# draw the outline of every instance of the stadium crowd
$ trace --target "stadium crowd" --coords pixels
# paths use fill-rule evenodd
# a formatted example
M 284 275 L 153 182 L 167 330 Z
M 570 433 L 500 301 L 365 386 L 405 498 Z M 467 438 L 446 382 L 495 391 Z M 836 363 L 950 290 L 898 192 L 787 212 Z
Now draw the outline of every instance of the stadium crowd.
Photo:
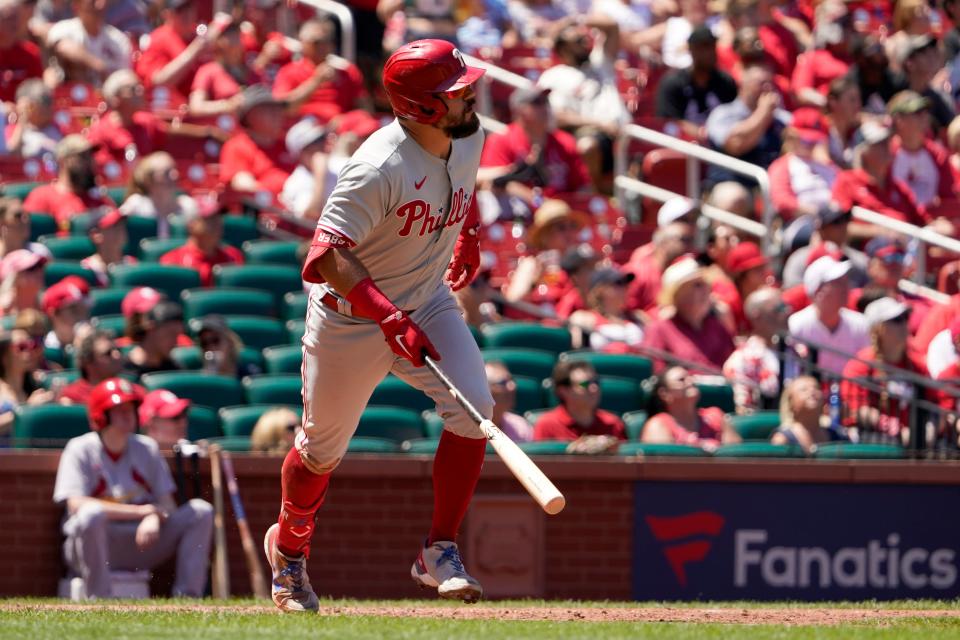
M 608 452 L 624 439 L 716 449 L 742 440 L 736 417 L 779 412 L 766 436 L 811 451 L 818 442 L 855 439 L 907 444 L 918 402 L 941 408 L 936 437 L 955 448 L 952 412 L 960 395 L 960 261 L 851 215 L 855 206 L 953 238 L 960 204 L 960 21 L 956 0 L 935 5 L 921 0 L 495 0 L 416 2 L 355 0 L 347 3 L 356 23 L 357 61 L 339 56 L 340 24 L 304 3 L 261 0 L 214 2 L 183 0 L 0 0 L 0 264 L 0 435 L 11 440 L 17 407 L 85 403 L 95 385 L 119 375 L 154 390 L 168 387 L 154 374 L 194 369 L 237 380 L 277 373 L 267 352 L 288 340 L 238 315 L 301 320 L 305 292 L 299 280 L 279 299 L 272 285 L 227 276 L 273 260 L 296 268 L 345 159 L 392 115 L 379 84 L 379 64 L 398 43 L 424 37 L 448 38 L 466 52 L 534 81 L 528 88 L 490 87 L 491 115 L 503 123 L 487 134 L 474 202 L 484 226 L 484 270 L 458 298 L 479 339 L 492 335 L 491 326 L 524 322 L 562 329 L 573 353 L 534 368 L 529 355 L 490 351 L 487 375 L 497 400 L 497 419 L 517 441 L 571 440 L 570 452 Z M 626 124 L 640 123 L 768 170 L 780 254 L 768 255 L 764 240 L 704 215 L 706 205 L 757 221 L 765 209 L 756 181 L 716 164 L 703 167 L 702 198 L 674 197 L 663 202 L 612 198 L 616 151 L 625 144 L 629 175 L 684 195 L 684 160 L 620 138 Z M 140 427 L 167 448 L 188 435 L 190 402 L 170 392 L 153 402 Z M 573 357 L 590 352 L 644 358 L 652 367 L 621 404 L 600 360 Z M 272 295 L 222 307 L 199 305 L 202 288 L 259 287 Z M 272 452 L 289 440 L 297 419 L 288 412 L 271 419 L 253 439 L 258 449 Z M 925 264 L 934 293 L 899 286 Z M 534 377 L 537 399 L 518 408 L 524 379 Z M 486 345 L 551 349 L 532 332 L 521 344 Z M 715 402 L 710 387 L 729 387 L 730 402 Z

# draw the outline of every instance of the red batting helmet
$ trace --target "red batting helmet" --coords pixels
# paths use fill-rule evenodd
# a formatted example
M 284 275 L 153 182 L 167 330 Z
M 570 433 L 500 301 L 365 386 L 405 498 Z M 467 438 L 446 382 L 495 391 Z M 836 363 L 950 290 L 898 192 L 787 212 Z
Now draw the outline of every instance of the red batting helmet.
M 122 404 L 129 403 L 139 403 L 142 399 L 142 391 L 134 383 L 122 378 L 114 377 L 103 381 L 94 387 L 90 393 L 88 401 L 88 412 L 92 429 L 98 431 L 108 425 L 107 411 Z
M 447 107 L 437 94 L 462 88 L 473 83 L 485 73 L 484 69 L 467 66 L 460 51 L 447 41 L 435 39 L 426 39 L 412 42 L 403 46 L 393 53 L 384 65 L 383 82 L 394 112 L 398 117 L 410 119 L 425 124 L 434 124 L 446 113 Z

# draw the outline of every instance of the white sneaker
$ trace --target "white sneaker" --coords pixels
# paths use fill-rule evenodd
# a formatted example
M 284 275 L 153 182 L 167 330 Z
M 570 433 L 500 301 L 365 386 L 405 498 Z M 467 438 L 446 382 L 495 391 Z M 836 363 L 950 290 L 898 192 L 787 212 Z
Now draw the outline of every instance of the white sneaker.
M 272 571 L 272 579 L 271 588 L 273 601 L 280 610 L 288 612 L 319 611 L 319 601 L 311 586 L 305 567 L 306 561 L 305 557 L 294 559 L 288 558 L 277 549 L 276 540 L 279 525 L 275 522 L 266 532 L 264 540 L 264 551 Z
M 416 583 L 423 588 L 435 588 L 440 597 L 461 600 L 466 603 L 475 603 L 481 598 L 483 590 L 479 582 L 466 572 L 456 543 L 449 541 L 439 541 L 421 550 L 411 569 L 411 576 Z

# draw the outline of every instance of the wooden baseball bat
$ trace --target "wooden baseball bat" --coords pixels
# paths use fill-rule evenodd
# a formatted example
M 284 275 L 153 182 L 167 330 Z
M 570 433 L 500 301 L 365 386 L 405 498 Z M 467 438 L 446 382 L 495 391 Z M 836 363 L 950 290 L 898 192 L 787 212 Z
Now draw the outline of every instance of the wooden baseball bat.
M 211 476 L 214 505 L 214 552 L 212 582 L 212 594 L 214 598 L 223 599 L 228 598 L 230 592 L 224 518 L 223 491 L 221 475 L 221 446 L 213 444 L 208 447 L 208 453 L 211 463 Z
M 239 531 L 243 550 L 245 555 L 249 577 L 254 594 L 259 598 L 266 598 L 270 597 L 262 567 L 256 549 L 242 502 L 240 497 L 238 485 L 230 454 L 226 451 L 221 451 L 221 459 L 223 471 L 225 475 L 227 488 Z
M 543 510 L 552 516 L 562 511 L 565 506 L 565 498 L 533 461 L 507 436 L 490 420 L 484 417 L 460 391 L 432 358 L 424 355 L 425 364 L 480 428 L 501 459 Z

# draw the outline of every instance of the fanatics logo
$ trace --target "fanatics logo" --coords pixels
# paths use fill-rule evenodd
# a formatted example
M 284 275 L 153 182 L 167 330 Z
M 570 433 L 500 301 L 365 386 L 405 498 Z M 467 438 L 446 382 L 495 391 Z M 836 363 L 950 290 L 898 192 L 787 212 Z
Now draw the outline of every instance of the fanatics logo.
M 688 538 L 701 537 L 713 538 L 720 534 L 726 520 L 717 513 L 709 511 L 700 511 L 672 517 L 646 516 L 645 520 L 653 535 L 659 542 L 664 543 L 663 552 L 680 586 L 687 587 L 687 577 L 685 569 L 687 564 L 704 560 L 713 545 L 710 540 L 699 539 L 687 540 Z

